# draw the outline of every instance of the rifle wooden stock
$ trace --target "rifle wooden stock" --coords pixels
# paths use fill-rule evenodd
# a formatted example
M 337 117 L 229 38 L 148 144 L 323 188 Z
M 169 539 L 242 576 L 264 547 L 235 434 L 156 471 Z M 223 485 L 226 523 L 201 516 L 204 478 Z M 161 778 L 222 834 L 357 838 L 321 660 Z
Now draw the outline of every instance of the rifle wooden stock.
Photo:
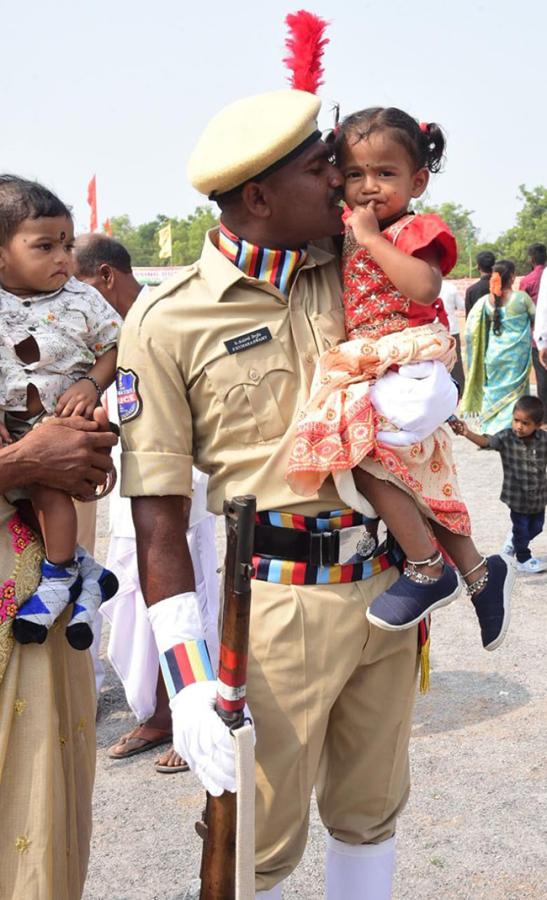
M 230 729 L 240 728 L 244 722 L 245 688 L 248 648 L 254 527 L 256 511 L 256 497 L 249 495 L 224 502 L 227 547 L 225 560 L 224 593 L 219 671 L 219 689 L 215 709 Z M 205 815 L 205 828 L 196 826 L 204 841 L 201 865 L 201 883 L 200 900 L 235 900 L 236 826 L 236 794 L 226 792 L 219 797 L 207 796 Z

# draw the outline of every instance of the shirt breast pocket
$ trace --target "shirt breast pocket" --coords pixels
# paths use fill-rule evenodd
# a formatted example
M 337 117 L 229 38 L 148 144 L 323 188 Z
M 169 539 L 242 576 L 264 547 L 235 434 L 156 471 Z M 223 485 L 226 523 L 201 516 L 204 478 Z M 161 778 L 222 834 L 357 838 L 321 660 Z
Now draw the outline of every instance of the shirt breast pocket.
M 235 354 L 221 357 L 205 367 L 206 375 L 221 406 L 221 428 L 226 428 L 236 440 L 242 443 L 254 443 L 272 440 L 285 432 L 291 421 L 297 398 L 297 388 L 293 367 L 281 343 L 276 339 L 266 344 Z
M 346 337 L 344 307 L 337 307 L 328 311 L 314 314 L 313 319 L 314 330 L 319 337 L 322 344 L 322 349 L 327 350 L 345 341 Z

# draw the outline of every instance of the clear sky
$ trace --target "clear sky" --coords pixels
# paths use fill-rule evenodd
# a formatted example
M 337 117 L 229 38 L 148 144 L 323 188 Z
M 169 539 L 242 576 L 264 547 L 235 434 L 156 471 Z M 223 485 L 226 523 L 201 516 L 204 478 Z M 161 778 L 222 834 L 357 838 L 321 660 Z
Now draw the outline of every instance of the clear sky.
M 126 213 L 136 225 L 159 214 L 186 216 L 202 199 L 186 182 L 185 164 L 204 123 L 221 107 L 238 97 L 284 86 L 284 16 L 302 7 L 284 0 L 224 2 L 217 0 L 60 0 L 56 2 L 0 0 L 3 81 L 1 108 L 0 169 L 43 180 L 74 208 L 78 230 L 87 230 L 86 186 L 92 174 L 97 174 L 99 219 Z M 340 101 L 343 115 L 369 105 L 396 105 L 423 120 L 440 122 L 449 136 L 446 170 L 434 179 L 426 198 L 435 203 L 450 199 L 471 210 L 484 238 L 493 238 L 514 223 L 519 183 L 532 187 L 547 183 L 547 118 L 544 105 L 547 82 L 547 5 L 539 0 L 465 0 L 443 3 L 439 0 L 310 0 L 304 7 L 330 20 L 320 126 L 329 127 L 331 101 Z

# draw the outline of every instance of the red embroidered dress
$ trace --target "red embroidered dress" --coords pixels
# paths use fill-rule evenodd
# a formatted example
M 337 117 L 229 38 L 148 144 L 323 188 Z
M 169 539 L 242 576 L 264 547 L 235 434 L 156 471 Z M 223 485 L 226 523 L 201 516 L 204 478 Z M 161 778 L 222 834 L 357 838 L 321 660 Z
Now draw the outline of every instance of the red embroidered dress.
M 350 470 L 358 464 L 379 477 L 396 481 L 413 493 L 423 510 L 453 532 L 470 534 L 469 516 L 459 493 L 451 451 L 450 432 L 443 426 L 421 443 L 396 448 L 378 442 L 374 433 L 394 428 L 376 413 L 369 398 L 369 385 L 395 365 L 440 359 L 450 371 L 454 363 L 454 343 L 445 326 L 446 317 L 440 300 L 430 305 L 419 304 L 401 294 L 365 248 L 359 245 L 349 230 L 345 238 L 343 255 L 344 305 L 348 341 L 322 354 L 316 368 L 309 401 L 297 426 L 286 478 L 296 493 L 305 495 L 315 492 L 329 474 Z M 447 226 L 435 215 L 405 215 L 383 232 L 383 236 L 410 256 L 431 247 L 437 252 L 442 275 L 448 274 L 457 260 L 456 241 Z
M 447 323 L 441 301 L 428 305 L 419 304 L 401 294 L 366 249 L 357 243 L 352 232 L 348 231 L 345 238 L 343 257 L 344 303 L 347 338 L 367 337 L 376 339 L 384 335 L 400 332 L 409 327 L 431 324 L 438 318 L 446 327 Z M 457 261 L 457 251 L 455 239 L 445 224 L 435 215 L 406 215 L 381 232 L 384 237 L 409 256 L 420 250 L 434 246 L 440 257 L 440 266 L 443 276 L 449 273 Z

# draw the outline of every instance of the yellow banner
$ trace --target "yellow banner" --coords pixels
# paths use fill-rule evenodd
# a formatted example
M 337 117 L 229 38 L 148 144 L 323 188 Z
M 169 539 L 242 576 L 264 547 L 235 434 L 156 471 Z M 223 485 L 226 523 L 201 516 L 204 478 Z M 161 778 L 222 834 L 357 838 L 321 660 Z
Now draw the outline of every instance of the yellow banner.
M 159 259 L 169 259 L 172 255 L 172 241 L 171 224 L 170 222 L 158 231 L 159 255 Z

